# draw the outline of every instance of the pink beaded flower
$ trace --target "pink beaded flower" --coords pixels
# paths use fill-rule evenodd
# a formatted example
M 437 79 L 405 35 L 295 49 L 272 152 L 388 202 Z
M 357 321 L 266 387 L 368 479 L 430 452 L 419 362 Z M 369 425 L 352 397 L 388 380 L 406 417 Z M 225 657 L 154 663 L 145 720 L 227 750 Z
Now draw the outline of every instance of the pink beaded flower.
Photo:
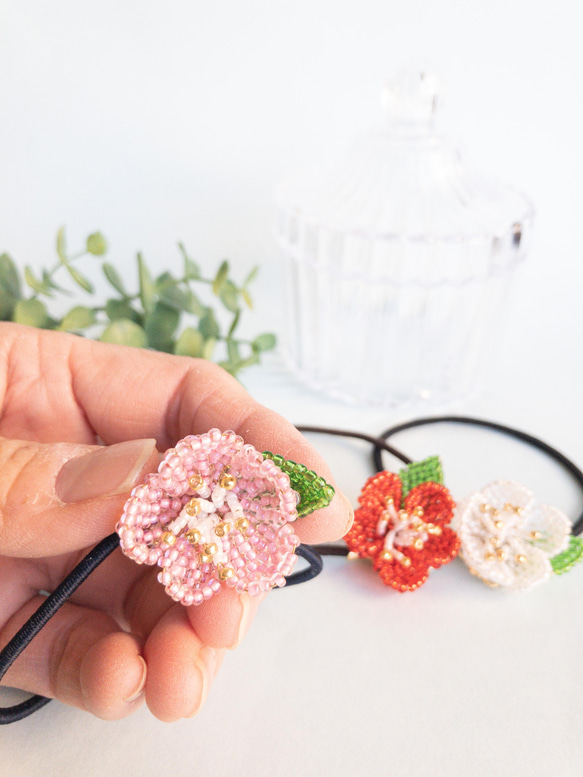
M 123 552 L 137 562 L 160 566 L 159 580 L 173 599 L 186 605 L 198 605 L 220 591 L 222 583 L 240 592 L 248 591 L 252 596 L 284 584 L 297 560 L 294 550 L 300 542 L 289 523 L 298 518 L 296 509 L 298 494 L 291 488 L 288 474 L 233 432 L 214 429 L 205 434 L 186 437 L 166 453 L 156 473 L 148 476 L 143 484 L 133 490 L 116 528 Z

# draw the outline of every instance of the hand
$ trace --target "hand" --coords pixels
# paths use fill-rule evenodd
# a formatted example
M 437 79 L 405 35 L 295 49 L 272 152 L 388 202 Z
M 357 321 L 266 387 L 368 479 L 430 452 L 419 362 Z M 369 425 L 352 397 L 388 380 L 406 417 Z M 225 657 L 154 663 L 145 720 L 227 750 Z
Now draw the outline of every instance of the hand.
M 0 324 L 0 556 L 0 646 L 4 646 L 38 606 L 94 544 L 113 531 L 131 488 L 158 466 L 160 454 L 184 436 L 213 428 L 232 429 L 260 450 L 271 450 L 306 465 L 333 483 L 331 475 L 323 460 L 289 422 L 255 402 L 236 381 L 213 363 L 137 349 L 107 345 L 73 336 L 4 323 Z M 200 709 L 227 649 L 237 647 L 248 628 L 259 601 L 226 589 L 201 606 L 187 608 L 173 602 L 156 579 L 157 568 L 138 566 L 116 550 L 70 599 L 17 660 L 3 679 L 6 684 L 55 698 L 110 720 L 129 715 L 145 701 L 154 715 L 165 722 L 193 715 Z M 314 543 L 341 538 L 351 525 L 352 511 L 346 499 L 338 493 L 329 507 L 298 521 L 294 528 L 303 542 Z

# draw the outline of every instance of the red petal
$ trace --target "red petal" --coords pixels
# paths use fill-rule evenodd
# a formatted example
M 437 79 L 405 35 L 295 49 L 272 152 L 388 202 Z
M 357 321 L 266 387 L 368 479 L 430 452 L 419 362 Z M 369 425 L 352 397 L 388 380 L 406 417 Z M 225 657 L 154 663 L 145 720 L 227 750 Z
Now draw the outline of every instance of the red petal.
M 427 540 L 421 553 L 426 554 L 425 557 L 429 566 L 436 568 L 451 561 L 457 556 L 460 546 L 460 540 L 457 534 L 449 527 L 443 527 L 442 534 L 438 536 L 432 535 Z
M 376 528 L 381 511 L 378 507 L 373 509 L 364 507 L 360 507 L 355 512 L 354 523 L 344 539 L 349 547 L 350 551 L 358 553 L 362 558 L 375 558 L 378 553 L 382 549 L 384 538 L 376 536 Z
M 432 482 L 427 482 L 419 485 L 412 489 L 405 500 L 405 508 L 408 512 L 412 512 L 415 507 L 422 507 L 424 512 L 423 519 L 425 522 L 440 525 L 448 524 L 453 516 L 453 511 L 455 503 L 448 489 L 443 485 Z
M 359 500 L 361 507 L 356 510 L 354 522 L 352 527 L 344 538 L 350 550 L 362 557 L 375 559 L 382 548 L 384 538 L 376 536 L 376 528 L 379 520 L 389 498 L 393 499 L 398 510 L 401 498 L 401 482 L 399 477 L 395 474 L 383 471 L 374 475 L 367 480 L 362 490 Z
M 402 485 L 399 477 L 393 473 L 383 471 L 374 475 L 367 480 L 363 488 L 359 497 L 359 504 L 364 507 L 374 507 L 379 509 L 379 518 L 381 513 L 385 508 L 388 497 L 393 499 L 397 510 L 401 507 L 401 503 Z
M 411 555 L 407 552 L 404 553 L 411 558 L 412 563 L 410 567 L 406 567 L 397 560 L 386 561 L 379 558 L 374 565 L 384 583 L 401 592 L 416 590 L 427 580 L 429 572 L 428 566 L 422 560 L 417 558 L 418 554 Z

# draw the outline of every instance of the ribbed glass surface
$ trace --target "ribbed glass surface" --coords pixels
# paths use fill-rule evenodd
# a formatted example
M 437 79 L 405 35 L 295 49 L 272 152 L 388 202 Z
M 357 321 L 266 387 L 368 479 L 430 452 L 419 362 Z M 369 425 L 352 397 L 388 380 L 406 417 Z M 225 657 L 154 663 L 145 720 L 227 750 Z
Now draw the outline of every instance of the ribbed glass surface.
M 333 168 L 302 173 L 281 184 L 278 191 L 278 236 L 284 263 L 287 301 L 288 356 L 293 367 L 306 382 L 335 396 L 365 404 L 397 406 L 429 400 L 444 401 L 471 391 L 476 384 L 479 363 L 486 358 L 501 320 L 514 268 L 524 255 L 531 229 L 532 209 L 526 198 L 511 188 L 468 174 L 456 152 L 433 131 L 433 112 L 438 101 L 432 78 L 407 75 L 387 88 L 384 101 L 387 108 L 383 125 L 357 140 L 347 157 Z

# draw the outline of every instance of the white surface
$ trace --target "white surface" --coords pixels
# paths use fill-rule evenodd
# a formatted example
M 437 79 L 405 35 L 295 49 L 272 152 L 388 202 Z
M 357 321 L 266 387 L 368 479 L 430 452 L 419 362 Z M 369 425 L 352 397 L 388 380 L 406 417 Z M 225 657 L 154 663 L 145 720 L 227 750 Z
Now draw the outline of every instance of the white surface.
M 111 239 L 113 257 L 131 277 L 134 250 L 142 248 L 158 270 L 178 261 L 173 245 L 180 238 L 211 269 L 225 255 L 245 269 L 261 261 L 257 317 L 246 325 L 252 331 L 281 328 L 278 268 L 272 236 L 272 191 L 277 178 L 299 166 L 336 153 L 373 116 L 381 78 L 404 63 L 429 61 L 447 81 L 449 100 L 441 121 L 445 131 L 461 138 L 473 165 L 516 183 L 534 198 L 538 213 L 536 235 L 497 360 L 489 365 L 493 388 L 478 400 L 453 409 L 513 424 L 543 437 L 583 465 L 581 414 L 582 257 L 579 208 L 583 175 L 580 28 L 580 8 L 571 0 L 536 5 L 522 0 L 392 4 L 375 0 L 218 1 L 212 4 L 129 0 L 88 3 L 5 0 L 0 29 L 0 243 L 21 263 L 47 264 L 57 225 L 67 223 L 72 246 L 97 227 Z M 508 595 L 484 587 L 457 561 L 434 574 L 416 594 L 400 595 L 385 589 L 367 565 L 332 559 L 317 582 L 268 597 L 244 645 L 227 659 L 200 718 L 167 726 L 143 710 L 128 720 L 107 724 L 54 703 L 26 721 L 0 731 L 0 775 L 188 775 L 270 777 L 329 774 L 404 777 L 578 776 L 583 762 L 581 657 L 583 653 L 583 566 L 526 595 Z M 516 478 L 574 516 L 582 496 L 548 460 L 494 434 L 447 428 L 411 432 L 399 441 L 412 456 L 442 453 L 448 485 L 460 496 L 498 477 Z M 277 358 L 244 378 L 253 394 L 294 420 L 377 431 L 397 419 L 327 401 L 303 390 L 280 370 Z M 364 444 L 316 438 L 342 487 L 354 501 L 369 470 Z

